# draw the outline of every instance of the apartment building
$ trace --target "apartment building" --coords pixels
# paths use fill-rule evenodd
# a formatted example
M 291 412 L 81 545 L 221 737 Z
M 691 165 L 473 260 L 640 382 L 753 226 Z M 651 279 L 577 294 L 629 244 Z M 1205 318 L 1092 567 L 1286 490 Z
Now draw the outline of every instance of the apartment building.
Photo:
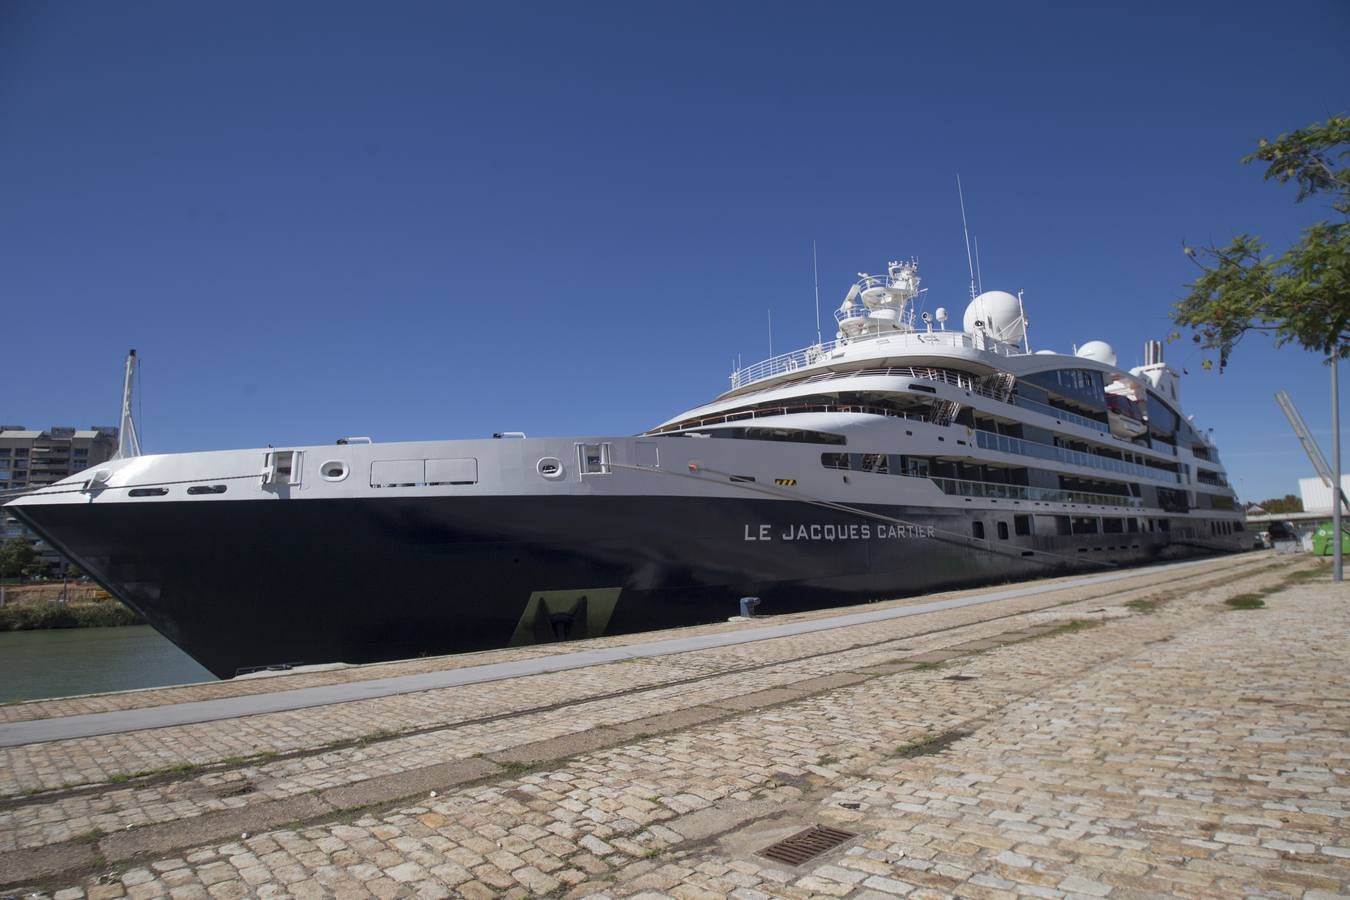
M 118 443 L 117 427 L 97 426 L 87 430 L 78 430 L 72 427 L 54 426 L 44 431 L 29 430 L 16 425 L 0 425 L 0 490 L 29 488 L 49 484 L 109 459 L 116 451 Z
M 107 460 L 116 452 L 118 445 L 118 428 L 98 425 L 84 431 L 64 426 L 55 426 L 43 431 L 30 430 L 18 425 L 0 425 L 0 504 L 27 489 L 50 484 Z M 33 544 L 51 568 L 59 561 L 56 553 L 14 519 L 0 512 L 0 541 L 21 537 Z

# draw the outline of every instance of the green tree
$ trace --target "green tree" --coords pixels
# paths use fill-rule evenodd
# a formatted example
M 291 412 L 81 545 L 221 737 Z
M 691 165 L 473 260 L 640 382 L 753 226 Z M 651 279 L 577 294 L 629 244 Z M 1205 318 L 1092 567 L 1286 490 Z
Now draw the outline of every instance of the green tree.
M 1297 185 L 1296 203 L 1317 195 L 1329 198 L 1334 217 L 1310 225 L 1295 244 L 1279 257 L 1266 256 L 1266 246 L 1258 237 L 1240 234 L 1226 247 L 1183 248 L 1203 271 L 1172 311 L 1174 323 L 1193 330 L 1193 340 L 1209 351 L 1217 353 L 1220 372 L 1225 368 L 1236 345 L 1248 332 L 1268 333 L 1276 346 L 1292 342 L 1330 359 L 1350 356 L 1350 173 L 1343 165 L 1350 154 L 1350 116 L 1332 116 L 1328 120 L 1278 137 L 1275 141 L 1259 140 L 1257 151 L 1243 158 L 1242 163 L 1266 162 L 1265 179 Z
M 1274 514 L 1304 512 L 1301 497 L 1291 494 L 1287 494 L 1282 498 L 1275 498 L 1259 501 L 1258 505 L 1268 512 Z
M 39 556 L 36 550 L 26 541 L 21 538 L 15 537 L 0 546 L 0 577 L 15 577 L 28 573 L 38 562 Z

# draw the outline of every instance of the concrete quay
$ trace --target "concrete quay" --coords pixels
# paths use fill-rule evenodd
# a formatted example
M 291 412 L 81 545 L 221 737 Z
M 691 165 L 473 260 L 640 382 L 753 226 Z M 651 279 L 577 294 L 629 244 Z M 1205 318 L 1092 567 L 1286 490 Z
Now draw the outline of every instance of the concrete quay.
M 1015 586 L 1010 597 L 980 602 L 998 591 L 968 591 L 825 613 L 541 647 L 0 707 L 0 861 L 0 896 L 105 897 L 383 897 L 672 896 L 677 897 L 1346 896 L 1350 888 L 1350 590 L 1312 559 L 1256 553 L 1099 579 L 1065 578 Z M 854 834 L 840 845 L 793 867 L 757 852 L 814 824 Z M 346 687 L 349 695 L 316 705 L 273 702 L 277 694 Z M 152 729 L 92 717 L 112 713 L 184 713 Z M 16 736 L 63 720 L 76 736 L 27 743 Z M 642 647 L 691 640 L 690 649 L 643 656 Z M 209 705 L 256 697 L 267 712 Z M 559 668 L 559 656 L 598 653 Z

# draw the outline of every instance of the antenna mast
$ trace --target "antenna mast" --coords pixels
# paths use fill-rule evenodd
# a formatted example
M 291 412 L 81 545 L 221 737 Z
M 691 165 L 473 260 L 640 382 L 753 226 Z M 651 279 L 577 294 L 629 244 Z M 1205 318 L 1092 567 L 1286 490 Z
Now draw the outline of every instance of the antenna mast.
M 815 296 L 815 305 L 817 340 L 816 342 L 819 346 L 822 342 L 820 319 L 819 284 L 818 269 L 816 246 L 816 242 L 814 239 L 812 243 L 813 257 L 813 277 Z
M 971 253 L 971 243 L 967 223 L 961 181 L 958 172 L 957 176 L 958 194 L 960 205 L 968 259 L 968 266 L 970 274 L 970 296 L 972 300 L 977 296 L 976 287 L 976 278 L 975 269 Z
M 121 418 L 119 425 L 119 445 L 112 459 L 123 459 L 142 455 L 132 412 L 133 379 L 138 361 L 135 350 L 131 348 L 126 359 Z
M 773 343 L 772 320 L 771 308 L 767 310 L 768 326 L 769 358 L 773 358 Z

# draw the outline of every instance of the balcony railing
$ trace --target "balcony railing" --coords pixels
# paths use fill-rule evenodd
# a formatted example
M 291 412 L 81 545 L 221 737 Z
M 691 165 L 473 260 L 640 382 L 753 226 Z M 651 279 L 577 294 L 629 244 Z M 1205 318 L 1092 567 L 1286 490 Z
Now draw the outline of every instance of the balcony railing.
M 1079 415 L 1022 397 L 1013 397 L 1008 402 L 1020 407 L 1030 409 L 1055 418 L 1064 421 L 1103 433 L 1109 433 L 1110 429 L 1108 424 Z
M 818 344 L 772 357 L 741 369 L 734 370 L 730 376 L 731 388 L 736 389 L 769 378 L 807 368 L 835 358 L 834 353 L 850 346 L 875 342 L 879 345 L 890 344 L 909 349 L 930 349 L 936 347 L 948 347 L 962 349 L 978 349 L 1002 356 L 1023 355 L 1021 347 L 988 339 L 979 339 L 967 333 L 952 331 L 898 331 L 886 330 L 860 335 L 854 338 Z
M 970 481 L 938 477 L 930 478 L 944 493 L 955 496 L 998 499 L 1005 499 L 1135 508 L 1142 506 L 1142 500 L 1133 497 L 1082 492 L 1018 485 Z
M 981 448 L 1053 461 L 1143 478 L 1148 478 L 1174 482 L 1180 482 L 1180 475 L 1163 469 L 1128 462 L 1112 458 L 1039 443 L 983 431 L 975 431 L 976 441 Z
M 888 408 L 854 404 L 841 404 L 810 402 L 793 403 L 787 402 L 734 411 L 728 413 L 685 420 L 645 432 L 650 435 L 663 434 L 738 421 L 800 413 L 860 413 L 885 416 L 918 421 L 928 421 L 927 417 L 909 414 Z

